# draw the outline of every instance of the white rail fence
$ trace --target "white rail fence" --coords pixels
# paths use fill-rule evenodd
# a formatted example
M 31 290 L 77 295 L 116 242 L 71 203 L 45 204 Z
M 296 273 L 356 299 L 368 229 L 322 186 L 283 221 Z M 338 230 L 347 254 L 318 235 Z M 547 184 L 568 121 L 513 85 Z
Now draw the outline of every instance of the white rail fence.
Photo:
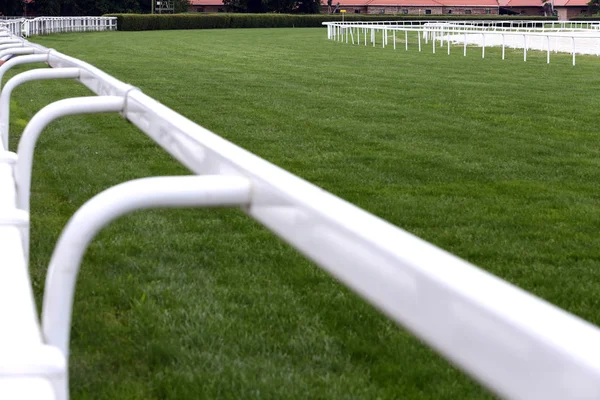
M 40 18 L 29 19 L 24 21 L 23 32 L 26 37 L 34 35 L 42 35 L 54 33 L 69 32 L 79 32 L 96 31 L 117 30 L 117 17 L 38 17 Z
M 15 36 L 22 36 L 23 27 L 24 19 L 12 19 L 14 20 L 10 20 L 2 21 L 0 23 L 0 29 L 2 29 L 6 31 Z
M 449 55 L 453 46 L 462 44 L 463 55 L 467 56 L 467 45 L 481 46 L 481 55 L 484 59 L 486 47 L 501 47 L 502 60 L 506 57 L 506 48 L 523 49 L 523 59 L 527 62 L 527 53 L 531 50 L 546 51 L 546 62 L 550 63 L 550 53 L 570 53 L 572 57 L 572 64 L 576 65 L 576 54 L 600 55 L 600 24 L 596 22 L 550 22 L 546 23 L 521 21 L 522 27 L 515 23 L 511 28 L 509 22 L 500 22 L 475 23 L 471 21 L 446 23 L 434 22 L 424 22 L 420 25 L 409 25 L 402 22 L 396 23 L 392 21 L 379 24 L 356 22 L 326 22 L 328 39 L 352 44 L 377 46 L 378 42 L 383 47 L 390 46 L 390 39 L 395 50 L 399 44 L 408 52 L 409 42 L 420 51 L 431 42 L 432 53 L 446 50 Z
M 0 27 L 2 27 L 13 35 L 28 37 L 34 35 L 42 35 L 55 33 L 70 32 L 104 31 L 117 29 L 117 17 L 37 17 L 37 18 L 24 19 L 26 18 L 0 21 Z
M 9 79 L 0 92 L 0 252 L 2 261 L 0 276 L 0 390 L 0 398 L 68 399 L 69 340 L 73 297 L 81 259 L 95 234 L 114 219 L 133 210 L 154 207 L 238 207 L 323 268 L 496 394 L 511 399 L 600 399 L 600 329 L 376 217 L 242 149 L 194 123 L 127 84 L 82 61 L 29 42 L 6 31 L 0 34 L 0 56 L 17 55 L 0 67 L 0 83 L 6 72 L 17 65 L 45 62 L 51 67 L 26 71 Z M 185 177 L 154 177 L 122 183 L 93 197 L 77 211 L 64 229 L 51 258 L 45 287 L 41 323 L 37 317 L 28 271 L 29 233 L 29 197 L 35 143 L 47 124 L 65 115 L 118 112 L 196 175 Z M 21 84 L 38 79 L 72 79 L 91 89 L 97 96 L 64 99 L 47 105 L 30 120 L 15 150 L 8 147 L 11 91 Z
M 420 20 L 406 20 L 384 21 L 346 21 L 347 24 L 366 26 L 374 25 L 403 26 L 419 27 L 424 25 L 441 24 L 445 24 L 455 26 L 495 29 L 505 28 L 512 29 L 600 29 L 600 21 L 554 21 L 532 20 L 472 20 L 444 22 L 440 22 L 440 20 L 432 20 L 422 19 Z M 325 22 L 323 25 L 343 23 L 345 22 Z

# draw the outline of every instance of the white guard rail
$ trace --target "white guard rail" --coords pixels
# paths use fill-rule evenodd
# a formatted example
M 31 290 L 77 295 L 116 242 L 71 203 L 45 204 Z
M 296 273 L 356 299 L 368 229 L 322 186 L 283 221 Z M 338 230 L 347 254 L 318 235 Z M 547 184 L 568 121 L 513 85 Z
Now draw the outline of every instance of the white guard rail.
M 0 21 L 0 29 L 6 31 L 15 36 L 23 36 L 28 37 L 34 35 L 42 35 L 55 33 L 70 32 L 104 31 L 117 30 L 117 17 L 38 17 L 30 19 L 17 19 Z
M 476 27 L 480 29 L 486 28 L 489 29 L 506 28 L 513 29 L 552 29 L 600 29 L 600 21 L 554 21 L 532 20 L 472 20 L 444 22 L 440 22 L 440 20 L 407 20 L 385 21 L 347 21 L 344 23 L 348 24 L 365 26 L 376 25 L 421 27 L 426 24 L 446 24 L 467 27 Z M 336 21 L 338 22 L 324 22 L 323 25 L 336 24 L 345 22 Z
M 1 142 L 0 185 L 0 252 L 3 262 L 0 272 L 0 378 L 0 398 L 68 399 L 68 362 L 71 313 L 76 280 L 82 255 L 98 230 L 119 216 L 136 209 L 152 207 L 239 207 L 371 303 L 497 395 L 513 399 L 600 399 L 600 329 L 348 203 L 242 149 L 189 120 L 132 87 L 82 61 L 28 42 L 6 34 L 0 38 L 1 54 L 23 54 L 0 66 L 0 79 L 10 69 L 19 64 L 46 62 L 53 69 L 34 69 L 15 76 L 5 84 L 0 95 Z M 46 125 L 57 118 L 68 115 L 117 111 L 196 175 L 185 177 L 149 178 L 120 184 L 92 198 L 72 217 L 62 233 L 51 260 L 45 288 L 41 327 L 37 318 L 27 270 L 29 190 L 35 142 Z M 97 96 L 62 100 L 46 106 L 30 120 L 22 135 L 16 153 L 7 151 L 10 91 L 18 85 L 33 79 L 74 79 L 93 91 Z
M 22 34 L 24 19 L 14 19 L 12 20 L 1 21 L 0 24 L 0 29 L 9 33 L 15 36 L 22 36 Z
M 426 22 L 417 26 L 406 25 L 402 23 L 370 24 L 351 22 L 324 22 L 323 25 L 327 26 L 327 38 L 331 40 L 367 46 L 368 45 L 376 46 L 378 36 L 382 47 L 386 47 L 391 37 L 394 51 L 397 47 L 397 42 L 402 42 L 404 49 L 408 51 L 409 41 L 413 41 L 412 47 L 416 46 L 419 52 L 423 49 L 422 38 L 427 45 L 431 40 L 432 52 L 436 54 L 436 48 L 446 46 L 447 54 L 451 54 L 451 44 L 463 44 L 463 56 L 467 56 L 467 45 L 475 45 L 481 47 L 481 55 L 484 59 L 486 47 L 498 46 L 502 48 L 502 60 L 506 59 L 506 47 L 523 49 L 523 59 L 527 62 L 527 51 L 532 50 L 546 51 L 546 61 L 550 64 L 550 54 L 560 52 L 570 53 L 572 57 L 572 66 L 576 65 L 576 54 L 600 55 L 600 31 L 598 22 L 578 23 L 570 23 L 562 22 L 553 26 L 530 26 L 526 24 L 522 27 L 505 27 L 490 23 L 490 25 L 476 24 L 470 21 L 448 23 Z
M 117 30 L 117 17 L 40 17 L 38 18 L 23 20 L 23 32 L 26 37 L 34 35 L 42 35 L 54 33 L 69 32 L 79 32 L 96 31 Z

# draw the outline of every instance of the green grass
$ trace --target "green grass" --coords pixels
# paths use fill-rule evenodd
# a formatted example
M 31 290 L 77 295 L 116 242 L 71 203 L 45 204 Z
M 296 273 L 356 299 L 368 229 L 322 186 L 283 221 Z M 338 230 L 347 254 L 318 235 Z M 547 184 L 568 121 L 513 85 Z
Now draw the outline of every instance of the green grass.
M 553 55 L 551 65 L 545 65 L 545 53 L 530 52 L 525 64 L 520 51 L 507 50 L 507 61 L 501 61 L 498 49 L 487 49 L 484 61 L 475 47 L 465 59 L 458 47 L 451 55 L 417 52 L 414 37 L 409 51 L 354 46 L 328 41 L 324 29 L 257 29 L 71 34 L 35 38 L 37 42 L 82 59 L 135 86 L 184 115 L 254 153 L 596 324 L 600 323 L 600 252 L 598 244 L 600 159 L 597 112 L 600 58 L 581 56 L 574 68 L 569 55 Z M 163 210 L 138 212 L 111 225 L 93 242 L 82 267 L 75 302 L 71 348 L 71 388 L 74 399 L 153 398 L 338 399 L 480 399 L 490 395 L 406 332 L 397 327 L 238 210 Z M 188 173 L 148 138 L 116 115 L 66 118 L 49 126 L 37 146 L 32 188 L 32 239 L 31 272 L 39 302 L 47 265 L 58 235 L 71 214 L 94 194 L 119 182 L 145 176 Z M 11 146 L 14 150 L 25 122 L 52 100 L 89 93 L 71 81 L 30 82 L 14 93 Z

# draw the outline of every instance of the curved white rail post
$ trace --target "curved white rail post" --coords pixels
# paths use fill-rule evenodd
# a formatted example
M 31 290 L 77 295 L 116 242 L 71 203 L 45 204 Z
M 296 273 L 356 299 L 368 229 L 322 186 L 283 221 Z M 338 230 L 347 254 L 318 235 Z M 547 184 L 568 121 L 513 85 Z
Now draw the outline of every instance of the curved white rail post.
M 125 97 L 115 96 L 99 96 L 97 97 L 89 97 L 73 98 L 57 101 L 45 107 L 34 116 L 24 130 L 18 145 L 18 163 L 15 170 L 15 179 L 17 187 L 17 207 L 28 212 L 29 208 L 30 191 L 33 157 L 35 146 L 42 131 L 49 123 L 63 116 L 94 113 L 115 112 L 122 111 L 125 101 Z M 29 249 L 29 227 L 23 228 L 23 240 L 25 251 L 25 256 L 28 261 Z
M 9 140 L 10 101 L 10 97 L 14 89 L 18 86 L 24 83 L 37 80 L 58 79 L 74 79 L 79 78 L 81 71 L 79 68 L 56 68 L 52 69 L 35 69 L 21 73 L 11 78 L 3 88 L 0 94 L 0 132 L 5 149 L 9 149 L 8 138 Z
M 68 363 L 71 318 L 74 292 L 81 261 L 90 242 L 101 229 L 117 218 L 132 211 L 151 208 L 180 207 L 220 207 L 249 206 L 251 199 L 251 183 L 247 178 L 227 176 L 182 176 L 180 177 L 159 177 L 147 178 L 126 182 L 106 190 L 85 203 L 72 217 L 63 231 L 51 258 L 45 286 L 42 316 L 42 330 L 47 343 L 58 348 L 63 354 Z M 68 398 L 68 379 L 64 379 L 63 398 Z
M 20 65 L 32 63 L 43 63 L 48 61 L 48 53 L 44 54 L 21 55 L 20 57 L 14 58 L 4 63 L 0 68 L 0 90 L 2 87 L 2 82 L 4 75 L 7 71 L 15 66 Z
M 29 212 L 29 204 L 31 177 L 34 150 L 38 139 L 43 129 L 51 122 L 61 117 L 72 115 L 97 113 L 114 112 L 122 111 L 125 103 L 125 98 L 120 96 L 95 96 L 91 97 L 84 97 L 64 99 L 50 104 L 45 107 L 34 116 L 24 130 L 20 139 L 17 152 L 18 156 L 18 162 L 15 174 L 17 185 L 17 207 L 28 212 Z

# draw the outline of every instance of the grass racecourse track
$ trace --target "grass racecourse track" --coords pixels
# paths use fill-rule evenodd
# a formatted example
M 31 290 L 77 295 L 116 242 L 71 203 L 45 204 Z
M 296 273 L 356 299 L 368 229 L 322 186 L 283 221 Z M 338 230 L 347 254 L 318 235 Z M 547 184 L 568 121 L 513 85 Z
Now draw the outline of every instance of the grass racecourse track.
M 592 322 L 600 324 L 600 148 L 598 106 L 600 99 L 600 58 L 580 55 L 572 68 L 570 55 L 553 55 L 550 66 L 545 63 L 545 53 L 531 52 L 525 64 L 520 50 L 507 50 L 507 61 L 501 61 L 499 49 L 487 49 L 483 61 L 476 47 L 464 58 L 459 46 L 452 54 L 417 52 L 414 36 L 407 51 L 348 45 L 326 40 L 325 29 L 216 30 L 70 34 L 34 38 L 36 42 L 84 60 L 133 85 L 191 119 L 248 150 L 469 261 Z M 480 399 L 492 396 L 401 328 L 392 323 L 238 210 L 162 210 L 138 212 L 109 226 L 94 241 L 82 267 L 75 302 L 71 347 L 71 390 L 74 399 L 307 399 Z M 187 174 L 186 170 L 143 134 L 116 115 L 68 117 L 50 125 L 37 146 L 32 188 L 32 237 L 31 274 L 40 303 L 47 264 L 60 231 L 74 211 L 97 192 L 126 180 L 153 175 Z M 88 95 L 87 89 L 65 80 L 29 83 L 14 91 L 11 148 L 15 148 L 24 125 L 44 105 L 64 97 Z

